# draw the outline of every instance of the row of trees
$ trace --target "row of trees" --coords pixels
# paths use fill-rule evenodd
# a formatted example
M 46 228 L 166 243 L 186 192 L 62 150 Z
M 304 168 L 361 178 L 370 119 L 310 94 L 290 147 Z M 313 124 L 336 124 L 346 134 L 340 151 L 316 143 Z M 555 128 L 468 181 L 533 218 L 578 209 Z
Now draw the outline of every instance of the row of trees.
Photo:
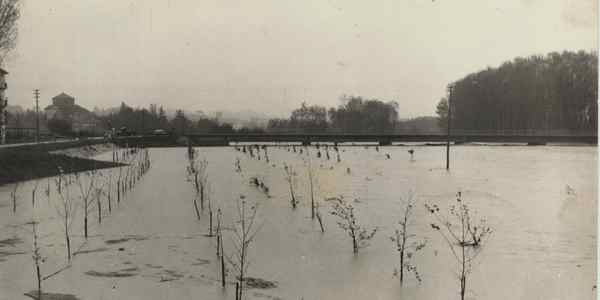
M 180 109 L 176 111 L 174 117 L 169 119 L 163 107 L 155 104 L 151 104 L 148 109 L 144 108 L 133 108 L 128 106 L 123 102 L 118 111 L 109 114 L 100 118 L 107 129 L 125 127 L 138 133 L 147 132 L 156 129 L 162 129 L 177 134 L 183 134 L 191 132 L 198 133 L 231 133 L 240 132 L 244 133 L 256 131 L 255 129 L 241 128 L 235 128 L 232 124 L 220 122 L 219 120 L 202 116 L 193 121 L 184 111 Z
M 452 87 L 451 99 L 452 127 L 457 129 L 476 130 L 550 130 L 565 129 L 575 131 L 595 131 L 597 127 L 597 114 L 598 58 L 596 52 L 566 52 L 560 53 L 552 52 L 545 56 L 532 56 L 525 58 L 519 58 L 503 63 L 499 68 L 490 68 L 470 74 L 454 83 Z M 441 127 L 445 129 L 447 122 L 448 99 L 443 97 L 438 104 L 437 109 Z
M 53 272 L 42 270 L 42 264 L 46 259 L 45 255 L 52 255 L 39 239 L 44 237 L 38 234 L 37 228 L 40 224 L 36 211 L 38 200 L 36 194 L 41 180 L 35 180 L 31 195 L 31 203 L 33 208 L 32 219 L 27 223 L 32 225 L 33 246 L 32 257 L 35 267 L 35 276 L 37 283 L 37 290 L 25 294 L 35 299 L 46 299 L 46 295 L 42 293 L 42 282 L 58 274 L 71 266 L 72 260 L 86 244 L 89 236 L 90 220 L 96 210 L 98 225 L 102 224 L 103 217 L 112 212 L 114 204 L 119 204 L 149 170 L 151 166 L 151 162 L 148 150 L 140 148 L 127 148 L 123 149 L 113 150 L 113 161 L 119 161 L 123 163 L 118 169 L 118 177 L 114 168 L 105 171 L 95 170 L 74 173 L 58 165 L 59 173 L 54 179 L 48 178 L 44 188 L 44 193 L 48 201 L 56 210 L 57 218 L 49 218 L 59 220 L 64 242 L 66 255 L 66 265 Z M 77 218 L 83 222 L 83 242 L 73 253 L 72 226 Z M 16 214 L 17 202 L 19 198 L 17 191 L 19 184 L 13 185 L 13 190 L 10 195 L 13 205 L 13 214 Z M 51 180 L 55 183 L 55 189 L 51 191 Z M 55 193 L 54 198 L 50 193 Z

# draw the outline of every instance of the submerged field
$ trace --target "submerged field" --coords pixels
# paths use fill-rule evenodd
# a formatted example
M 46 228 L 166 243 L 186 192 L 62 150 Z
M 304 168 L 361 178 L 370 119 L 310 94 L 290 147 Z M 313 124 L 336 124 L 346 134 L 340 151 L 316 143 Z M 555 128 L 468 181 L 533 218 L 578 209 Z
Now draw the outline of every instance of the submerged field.
M 467 286 L 466 299 L 595 299 L 596 266 L 597 166 L 597 147 L 517 147 L 457 146 L 452 149 L 452 169 L 448 173 L 444 168 L 445 149 L 438 147 L 380 147 L 378 152 L 372 147 L 340 147 L 340 163 L 333 152 L 328 160 L 323 149 L 319 159 L 313 146 L 309 149 L 315 182 L 314 190 L 323 218 L 325 233 L 321 232 L 319 223 L 311 218 L 306 150 L 301 154 L 278 147 L 268 147 L 269 163 L 261 152 L 261 161 L 231 147 L 197 148 L 200 156 L 206 158 L 212 205 L 223 210 L 225 254 L 233 253 L 231 228 L 240 194 L 258 205 L 256 222 L 259 230 L 249 250 L 247 276 L 270 283 L 247 289 L 243 297 L 249 299 L 460 299 L 456 263 L 448 247 L 431 226 L 434 221 L 423 204 L 437 204 L 445 212 L 458 191 L 477 216 L 485 217 L 493 233 L 475 262 Z M 29 299 L 24 293 L 37 289 L 32 253 L 31 219 L 38 221 L 40 251 L 45 260 L 41 265 L 43 276 L 61 271 L 42 282 L 44 292 L 70 294 L 79 299 L 235 299 L 234 275 L 230 271 L 226 290 L 220 287 L 220 266 L 213 237 L 207 237 L 209 220 L 206 207 L 198 221 L 193 206 L 194 188 L 186 179 L 186 148 L 150 149 L 151 168 L 117 204 L 113 195 L 111 213 L 102 202 L 102 224 L 97 223 L 97 207 L 90 211 L 88 242 L 83 237 L 83 210 L 80 205 L 70 226 L 73 255 L 70 266 L 62 270 L 67 262 L 61 219 L 57 212 L 58 197 L 54 180 L 29 181 L 18 186 L 17 212 L 13 214 L 12 185 L 0 186 L 0 299 Z M 413 262 L 423 279 L 420 283 L 409 273 L 402 287 L 393 272 L 399 265 L 398 253 L 390 239 L 403 213 L 404 201 L 412 190 L 416 200 L 411 228 L 419 238 L 427 240 L 427 246 L 415 255 Z M 354 255 L 348 235 L 337 226 L 328 198 L 340 196 L 350 200 L 362 224 L 378 230 L 368 246 Z M 284 179 L 284 162 L 297 172 L 295 189 L 299 202 L 295 210 L 291 208 L 288 183 Z M 268 195 L 249 183 L 255 177 L 268 186 Z M 115 179 L 120 168 L 100 171 Z M 32 207 L 31 194 L 37 183 L 36 202 Z M 105 153 L 96 158 L 110 160 L 112 153 Z M 240 172 L 236 171 L 235 159 L 239 159 Z M 406 152 L 414 148 L 414 159 Z M 44 193 L 49 184 L 49 196 Z

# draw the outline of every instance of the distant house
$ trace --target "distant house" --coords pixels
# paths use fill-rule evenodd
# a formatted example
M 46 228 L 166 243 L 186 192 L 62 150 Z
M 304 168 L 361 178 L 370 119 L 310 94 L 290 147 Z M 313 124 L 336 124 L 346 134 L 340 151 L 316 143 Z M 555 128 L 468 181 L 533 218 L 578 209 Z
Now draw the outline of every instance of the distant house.
M 96 130 L 97 120 L 96 116 L 88 110 L 76 104 L 75 103 L 75 98 L 63 92 L 60 94 L 52 98 L 52 104 L 48 106 L 44 109 L 45 116 L 47 120 L 56 119 L 70 121 L 72 125 L 73 130 L 78 132 L 81 131 L 87 131 L 91 132 Z

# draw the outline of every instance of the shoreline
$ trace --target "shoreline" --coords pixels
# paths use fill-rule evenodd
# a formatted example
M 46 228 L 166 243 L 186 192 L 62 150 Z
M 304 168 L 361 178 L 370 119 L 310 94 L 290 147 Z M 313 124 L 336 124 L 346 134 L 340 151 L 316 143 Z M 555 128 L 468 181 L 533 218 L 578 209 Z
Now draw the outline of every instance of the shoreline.
M 61 167 L 65 173 L 72 173 L 84 171 L 111 168 L 121 166 L 126 164 L 97 160 L 92 158 L 93 156 L 112 149 L 112 144 L 102 144 L 102 146 L 95 145 L 87 145 L 59 150 L 53 151 L 47 151 L 31 149 L 24 150 L 20 149 L 3 149 L 0 152 L 0 186 L 18 182 L 38 179 L 55 176 L 59 174 L 59 167 Z

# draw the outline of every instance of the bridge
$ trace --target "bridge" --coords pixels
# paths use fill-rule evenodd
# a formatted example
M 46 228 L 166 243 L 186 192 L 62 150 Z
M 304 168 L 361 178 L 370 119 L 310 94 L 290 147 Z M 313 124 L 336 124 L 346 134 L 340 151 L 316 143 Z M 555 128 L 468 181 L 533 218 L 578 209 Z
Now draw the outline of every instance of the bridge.
M 428 143 L 445 143 L 448 139 L 447 135 L 441 134 L 348 134 L 316 133 L 312 134 L 304 133 L 271 133 L 249 134 L 230 133 L 224 134 L 196 134 L 193 133 L 179 136 L 159 136 L 147 135 L 131 137 L 120 137 L 114 140 L 120 144 L 127 143 L 153 147 L 168 146 L 181 146 L 190 143 L 195 146 L 226 146 L 238 143 L 283 143 L 308 145 L 312 143 L 332 143 L 336 144 L 347 143 L 375 143 L 383 146 L 395 143 L 413 143 L 417 142 Z M 455 144 L 470 143 L 519 143 L 533 145 L 543 145 L 550 143 L 597 144 L 597 135 L 544 135 L 514 134 L 464 133 L 458 132 L 450 135 L 450 141 Z

